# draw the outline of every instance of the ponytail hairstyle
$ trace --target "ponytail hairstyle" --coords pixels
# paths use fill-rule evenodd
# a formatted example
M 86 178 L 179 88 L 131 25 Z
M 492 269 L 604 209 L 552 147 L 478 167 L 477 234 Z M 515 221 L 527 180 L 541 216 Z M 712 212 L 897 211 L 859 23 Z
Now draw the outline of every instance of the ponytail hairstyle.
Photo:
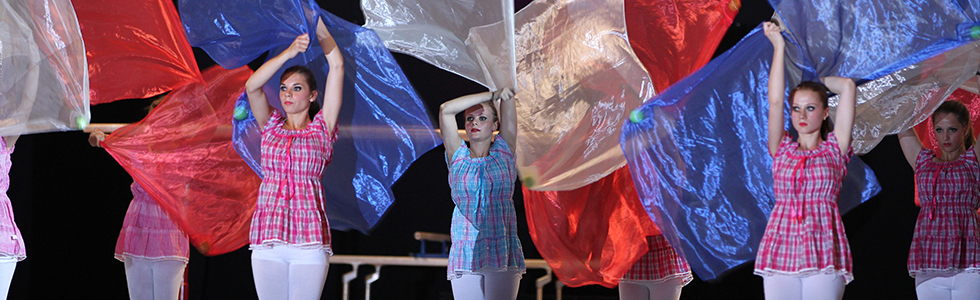
M 792 106 L 796 91 L 805 90 L 811 91 L 817 94 L 825 109 L 829 107 L 829 89 L 824 85 L 822 83 L 809 81 L 802 82 L 794 88 L 789 91 L 789 102 Z M 820 131 L 821 136 L 825 141 L 828 135 L 833 129 L 829 117 L 822 120 Z
M 310 91 L 318 91 L 317 86 L 316 79 L 312 71 L 308 68 L 304 66 L 300 65 L 296 65 L 288 68 L 282 74 L 280 79 L 280 83 L 290 76 L 297 73 L 303 75 Z M 310 104 L 308 112 L 310 120 L 314 119 L 314 118 L 321 108 L 320 104 L 315 100 Z
M 937 121 L 937 116 L 945 114 L 953 114 L 961 125 L 965 126 L 965 135 L 963 140 L 965 148 L 968 149 L 976 143 L 976 137 L 972 131 L 972 127 L 969 109 L 963 104 L 957 101 L 944 101 L 934 112 L 932 116 L 933 127 Z

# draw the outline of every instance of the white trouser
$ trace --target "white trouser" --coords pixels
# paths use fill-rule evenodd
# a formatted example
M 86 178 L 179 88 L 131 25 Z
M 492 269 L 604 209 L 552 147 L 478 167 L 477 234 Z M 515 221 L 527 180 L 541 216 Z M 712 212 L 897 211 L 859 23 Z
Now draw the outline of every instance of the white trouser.
M 780 275 L 764 276 L 764 289 L 765 299 L 770 300 L 842 300 L 845 284 L 844 276 L 832 274 L 821 274 L 800 277 Z
M 179 298 L 180 286 L 182 282 L 186 263 L 179 260 L 153 260 L 130 257 L 126 257 L 124 262 L 130 299 L 137 300 L 175 300 Z
M 916 293 L 919 300 L 980 300 L 980 274 L 976 273 L 956 273 L 958 274 L 947 276 L 933 276 L 917 275 L 915 279 Z
M 289 300 L 320 299 L 328 271 L 329 265 L 329 254 L 320 249 L 298 249 L 285 246 L 276 246 L 271 249 L 252 250 L 251 260 L 253 276 L 258 297 L 263 300 Z
M 504 271 L 500 272 L 484 272 L 477 274 L 467 274 L 451 280 L 452 289 L 455 300 L 512 300 L 516 299 L 520 282 L 522 275 L 522 271 Z
M 620 282 L 619 287 L 620 300 L 679 300 L 684 283 L 684 278 L 676 278 L 660 282 Z
M 17 259 L 12 257 L 2 257 L 0 260 L 0 299 L 7 299 L 7 297 L 12 278 L 17 264 Z

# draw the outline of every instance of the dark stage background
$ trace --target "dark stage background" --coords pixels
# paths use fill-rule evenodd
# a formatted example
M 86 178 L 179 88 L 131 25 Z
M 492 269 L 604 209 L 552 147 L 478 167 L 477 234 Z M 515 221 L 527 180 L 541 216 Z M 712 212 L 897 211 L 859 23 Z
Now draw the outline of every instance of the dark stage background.
M 127 293 L 123 264 L 113 259 L 113 248 L 131 197 L 129 189 L 132 179 L 103 149 L 89 147 L 86 135 L 78 131 L 21 136 L 14 154 L 9 194 L 28 248 L 28 259 L 18 264 L 10 291 L 10 299 L 69 299 L 85 297 L 104 299 L 126 299 Z M 884 189 L 879 195 L 843 217 L 853 252 L 855 281 L 846 287 L 845 299 L 915 299 L 913 281 L 907 274 L 905 264 L 917 210 L 913 203 L 913 173 L 902 157 L 896 138 L 889 137 L 863 159 L 874 169 Z M 445 149 L 440 146 L 426 154 L 410 168 L 393 188 L 397 199 L 384 218 L 369 235 L 353 232 L 333 232 L 333 246 L 336 254 L 384 255 L 406 255 L 419 249 L 411 234 L 415 231 L 448 232 L 453 205 L 450 198 L 446 166 L 441 156 Z M 234 252 L 214 257 L 205 257 L 192 250 L 189 285 L 190 299 L 255 299 L 248 251 L 246 247 Z M 451 289 L 443 268 L 384 267 L 380 280 L 371 285 L 374 299 L 451 299 Z M 433 120 L 440 103 L 455 97 L 484 90 L 481 86 L 407 56 L 395 55 L 417 91 L 426 102 Z M 752 274 L 752 264 L 746 264 L 713 282 L 696 280 L 684 288 L 682 299 L 763 299 L 762 279 Z M 771 16 L 772 10 L 765 1 L 746 0 L 719 49 L 719 53 L 732 46 L 754 27 Z M 146 100 L 128 100 L 92 107 L 92 122 L 136 122 L 144 116 Z M 357 0 L 319 0 L 322 7 L 354 23 L 364 24 Z M 618 299 L 616 290 L 591 286 L 564 289 L 564 299 Z M 519 229 L 527 258 L 541 258 L 527 233 L 522 195 L 517 189 L 514 200 L 520 222 Z M 352 268 L 346 265 L 332 265 L 322 299 L 339 299 L 341 294 L 341 275 Z M 519 299 L 534 299 L 534 279 L 542 275 L 542 271 L 530 269 L 522 282 Z M 352 299 L 363 298 L 363 278 L 373 268 L 364 266 L 351 287 Z M 201 69 L 214 64 L 201 50 L 194 49 Z M 554 298 L 553 283 L 545 288 L 545 298 Z M 523 7 L 529 0 L 518 0 L 518 7 Z

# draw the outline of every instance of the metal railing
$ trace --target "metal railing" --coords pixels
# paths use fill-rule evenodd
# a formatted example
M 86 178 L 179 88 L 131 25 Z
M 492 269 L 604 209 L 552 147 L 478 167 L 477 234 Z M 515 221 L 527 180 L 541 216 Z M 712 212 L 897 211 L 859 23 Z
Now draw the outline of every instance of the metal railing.
M 445 244 L 449 239 L 449 235 L 436 233 L 422 232 L 415 232 L 414 237 L 421 242 L 421 253 L 414 256 L 384 256 L 362 255 L 335 255 L 330 258 L 330 264 L 345 264 L 353 266 L 353 270 L 343 274 L 343 300 L 349 300 L 349 283 L 357 278 L 358 268 L 362 265 L 370 265 L 374 267 L 374 271 L 365 277 L 365 300 L 370 300 L 370 290 L 371 284 L 379 279 L 382 266 L 448 267 L 448 258 L 439 254 L 425 253 L 425 242 L 439 242 L 443 243 L 442 251 L 444 255 L 446 250 Z M 546 274 L 536 279 L 536 300 L 543 300 L 543 287 L 552 281 L 552 271 L 549 265 L 542 259 L 525 259 L 525 266 L 529 269 L 540 269 L 545 270 Z M 555 286 L 557 300 L 561 300 L 563 284 L 557 280 Z
M 430 267 L 447 267 L 448 263 L 448 258 L 401 256 L 345 255 L 335 255 L 330 258 L 330 264 L 344 264 L 351 265 L 354 269 L 343 275 L 343 300 L 349 300 L 349 283 L 357 278 L 357 274 L 358 268 L 362 265 L 369 265 L 374 266 L 374 271 L 366 276 L 365 281 L 365 300 L 370 300 L 370 292 L 371 284 L 379 279 L 382 266 L 407 266 Z M 543 287 L 552 281 L 552 272 L 550 267 L 543 259 L 526 259 L 525 264 L 528 269 L 543 269 L 547 274 L 536 279 L 536 299 L 541 300 L 543 296 Z M 561 290 L 562 286 L 560 282 L 556 282 L 557 299 L 561 300 Z

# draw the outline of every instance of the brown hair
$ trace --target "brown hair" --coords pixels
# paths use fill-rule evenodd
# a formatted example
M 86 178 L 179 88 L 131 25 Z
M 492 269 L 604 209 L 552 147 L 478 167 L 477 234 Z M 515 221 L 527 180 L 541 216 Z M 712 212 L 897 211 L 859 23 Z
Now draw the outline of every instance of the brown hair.
M 828 94 L 830 90 L 824 85 L 820 83 L 811 81 L 802 82 L 794 88 L 789 91 L 789 102 L 792 106 L 796 91 L 805 90 L 811 91 L 817 94 L 824 108 L 828 108 L 829 98 Z M 820 131 L 821 137 L 825 140 L 827 139 L 827 135 L 833 130 L 829 118 L 827 118 L 822 120 Z
M 280 83 L 284 82 L 286 78 L 287 78 L 294 74 L 298 74 L 303 75 L 308 86 L 311 91 L 317 91 L 317 86 L 316 79 L 312 71 L 308 68 L 304 66 L 300 65 L 296 65 L 288 68 L 284 71 L 280 79 Z M 320 110 L 320 106 L 317 101 L 313 101 L 310 105 L 309 112 L 309 118 L 312 120 Z
M 977 142 L 972 131 L 972 127 L 969 109 L 963 104 L 957 101 L 944 101 L 934 112 L 932 116 L 933 127 L 937 121 L 937 116 L 944 114 L 953 114 L 959 123 L 964 126 L 965 133 L 964 142 L 965 148 L 969 148 Z

